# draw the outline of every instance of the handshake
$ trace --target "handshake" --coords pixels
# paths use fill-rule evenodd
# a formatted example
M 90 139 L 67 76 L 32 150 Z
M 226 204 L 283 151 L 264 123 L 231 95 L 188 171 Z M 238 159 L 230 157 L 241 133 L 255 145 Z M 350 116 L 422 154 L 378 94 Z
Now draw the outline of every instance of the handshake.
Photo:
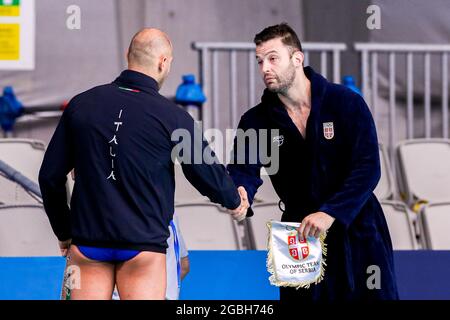
M 247 195 L 247 193 L 244 187 L 241 186 L 237 189 L 241 199 L 241 203 L 240 204 L 237 208 L 232 210 L 228 210 L 235 220 L 240 221 L 244 220 L 246 216 L 247 212 L 247 210 L 250 206 Z

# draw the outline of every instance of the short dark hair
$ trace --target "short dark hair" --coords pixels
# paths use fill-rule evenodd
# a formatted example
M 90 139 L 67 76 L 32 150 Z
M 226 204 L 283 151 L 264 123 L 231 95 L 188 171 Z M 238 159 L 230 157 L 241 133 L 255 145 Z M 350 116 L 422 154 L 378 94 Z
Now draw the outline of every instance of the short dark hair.
M 303 52 L 300 40 L 295 32 L 287 23 L 283 22 L 283 23 L 267 27 L 263 30 L 257 34 L 256 34 L 254 38 L 254 42 L 257 46 L 269 40 L 277 38 L 281 38 L 282 43 L 293 48 Z

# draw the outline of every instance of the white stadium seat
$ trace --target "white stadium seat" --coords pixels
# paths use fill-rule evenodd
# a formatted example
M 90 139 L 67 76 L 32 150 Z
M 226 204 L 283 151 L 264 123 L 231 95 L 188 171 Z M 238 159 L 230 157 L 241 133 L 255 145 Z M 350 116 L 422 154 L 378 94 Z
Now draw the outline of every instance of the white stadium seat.
M 400 171 L 400 176 L 407 202 L 411 206 L 418 201 L 425 201 L 429 203 L 450 201 L 450 140 L 446 139 L 418 139 L 405 141 L 399 144 L 397 148 Z
M 0 160 L 32 181 L 37 184 L 39 171 L 45 151 L 45 146 L 43 142 L 35 140 L 7 138 L 8 139 L 0 139 Z M 22 186 L 15 182 L 10 180 L 0 171 L 0 205 L 29 204 L 34 204 L 38 205 L 40 202 L 23 188 Z
M 15 182 L 8 179 L 0 173 L 0 205 L 5 204 L 18 204 L 16 203 L 25 204 L 39 204 L 40 202 L 34 197 L 29 193 L 21 186 Z
M 2 205 L 0 208 L 0 257 L 20 257 L 43 256 L 59 256 L 60 252 L 57 239 L 52 230 L 50 224 L 42 206 L 36 205 L 21 205 L 7 206 Z
M 198 190 L 194 188 L 194 187 L 187 179 L 184 175 L 181 164 L 176 163 L 174 166 L 175 178 L 175 204 L 181 204 L 201 202 L 207 202 L 209 198 L 202 196 Z
M 255 249 L 258 250 L 267 250 L 267 246 L 268 232 L 267 222 L 271 220 L 275 220 L 280 221 L 282 213 L 279 208 L 278 203 L 266 203 L 256 204 L 252 206 L 254 213 L 252 217 L 248 218 L 252 235 L 254 239 Z
M 392 173 L 390 166 L 389 159 L 386 148 L 380 144 L 379 147 L 380 162 L 381 168 L 381 175 L 380 180 L 374 192 L 379 201 L 385 200 L 389 200 L 393 198 L 395 191 L 395 185 Z
M 238 250 L 247 248 L 239 234 L 236 224 L 229 213 L 223 208 L 211 203 L 203 202 L 198 203 L 178 204 L 175 209 L 186 245 L 191 250 Z
M 36 183 L 38 183 L 38 174 L 44 156 L 45 146 L 43 142 L 35 140 L 21 139 L 0 139 L 0 160 L 1 160 L 22 174 Z
M 406 205 L 400 202 L 394 201 L 382 201 L 381 203 L 385 216 L 388 226 L 394 250 L 413 250 L 418 249 L 418 246 L 410 213 Z
M 442 203 L 434 203 L 424 207 L 419 215 L 421 228 L 424 235 L 424 243 L 427 249 L 436 250 L 450 250 L 450 202 L 444 202 Z

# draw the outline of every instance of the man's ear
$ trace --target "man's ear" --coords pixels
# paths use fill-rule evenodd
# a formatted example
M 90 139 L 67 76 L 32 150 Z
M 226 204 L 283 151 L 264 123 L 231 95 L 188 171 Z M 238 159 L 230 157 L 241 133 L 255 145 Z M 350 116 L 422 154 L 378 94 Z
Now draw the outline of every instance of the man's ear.
M 304 56 L 303 52 L 299 51 L 295 51 L 293 54 L 294 62 L 296 67 L 303 67 L 304 63 Z
M 161 56 L 159 60 L 158 68 L 159 72 L 163 72 L 163 71 L 165 67 L 168 62 L 168 58 L 165 56 Z

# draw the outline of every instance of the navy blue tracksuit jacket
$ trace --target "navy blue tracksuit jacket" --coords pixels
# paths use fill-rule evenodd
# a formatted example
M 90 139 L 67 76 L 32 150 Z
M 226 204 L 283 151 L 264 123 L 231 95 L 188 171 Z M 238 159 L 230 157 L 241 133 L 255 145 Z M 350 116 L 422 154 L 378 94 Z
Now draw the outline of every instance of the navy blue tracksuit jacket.
M 394 271 L 392 245 L 386 221 L 381 207 L 373 192 L 380 178 L 379 150 L 375 126 L 370 112 L 362 97 L 343 86 L 331 83 L 307 66 L 304 71 L 311 83 L 311 109 L 306 128 L 306 139 L 301 135 L 276 94 L 265 90 L 261 103 L 244 114 L 239 123 L 240 129 L 278 129 L 280 136 L 274 141 L 268 140 L 267 144 L 275 143 L 279 145 L 279 169 L 277 173 L 270 176 L 274 188 L 285 206 L 282 221 L 301 222 L 304 217 L 314 212 L 323 211 L 336 219 L 329 231 L 326 240 L 328 251 L 326 259 L 325 277 L 322 282 L 307 289 L 282 288 L 280 294 L 282 299 L 344 300 L 361 299 L 396 299 L 398 295 Z M 229 164 L 228 169 L 236 185 L 245 187 L 251 201 L 262 182 L 259 175 L 262 164 L 258 160 L 256 164 Z M 367 273 L 368 267 L 374 265 L 380 268 L 381 289 L 369 290 L 366 283 L 371 274 Z M 249 146 L 235 144 L 235 160 L 238 153 L 248 152 Z M 240 145 L 242 150 L 236 150 Z
M 63 114 L 46 151 L 39 176 L 39 181 L 46 211 L 52 227 L 59 240 L 72 239 L 72 244 L 165 252 L 169 235 L 168 227 L 174 212 L 174 165 L 171 155 L 175 146 L 181 142 L 181 138 L 172 140 L 172 133 L 177 129 L 183 129 L 193 137 L 196 129 L 194 121 L 189 114 L 159 94 L 157 82 L 152 78 L 138 72 L 126 70 L 112 83 L 96 87 L 74 97 Z M 206 164 L 200 156 L 200 163 L 193 163 L 195 152 L 213 154 L 204 139 L 190 143 L 190 147 L 178 153 L 192 162 L 182 165 L 185 176 L 205 196 L 227 208 L 234 209 L 240 204 L 240 197 L 233 182 L 221 164 Z M 67 204 L 65 184 L 67 174 L 75 168 L 75 182 L 70 208 Z

